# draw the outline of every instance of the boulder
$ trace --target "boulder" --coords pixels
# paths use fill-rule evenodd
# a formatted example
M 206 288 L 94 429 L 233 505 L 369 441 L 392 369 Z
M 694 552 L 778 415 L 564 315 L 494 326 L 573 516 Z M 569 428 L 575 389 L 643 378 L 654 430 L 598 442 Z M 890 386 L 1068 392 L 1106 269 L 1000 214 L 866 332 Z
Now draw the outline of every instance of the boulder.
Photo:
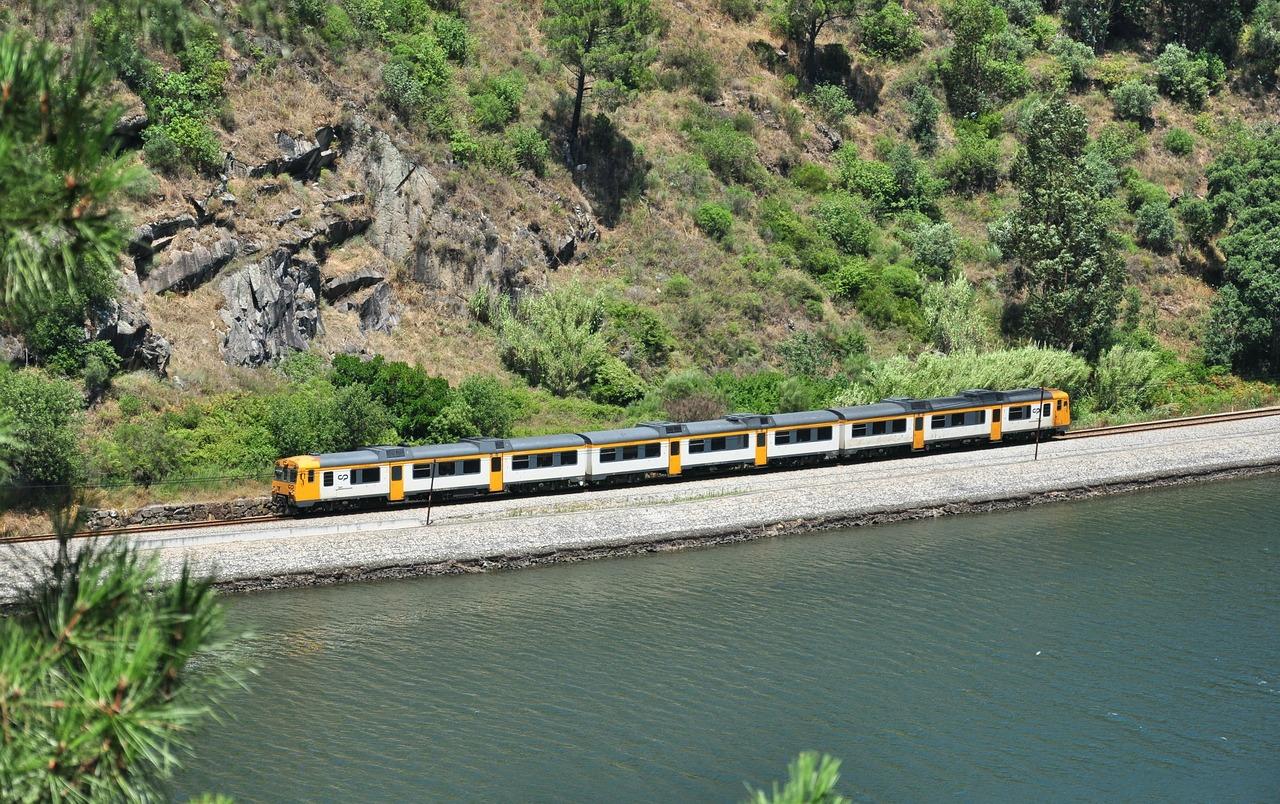
M 389 332 L 399 323 L 399 315 L 393 297 L 390 285 L 384 283 L 377 286 L 374 290 L 360 305 L 358 309 L 361 332 Z
M 20 335 L 7 335 L 0 332 L 0 365 L 8 365 L 19 366 L 24 364 L 31 358 L 26 344 Z
M 321 293 L 326 300 L 332 303 L 362 290 L 384 282 L 386 276 L 379 271 L 372 268 L 364 268 L 324 279 L 321 288 Z
M 143 289 L 156 294 L 172 291 L 185 293 L 195 289 L 210 279 L 236 256 L 240 248 L 240 242 L 226 232 L 219 234 L 212 243 L 195 245 L 191 250 L 174 253 L 167 263 L 150 271 L 143 281 Z
M 222 342 L 223 359 L 230 365 L 257 366 L 273 363 L 291 351 L 304 349 L 322 330 L 318 304 L 320 280 L 319 268 L 316 263 L 296 258 L 287 249 L 277 249 L 270 257 L 232 273 L 221 285 L 227 303 L 220 315 L 228 328 Z
M 125 273 L 120 277 L 117 295 L 91 312 L 89 333 L 91 338 L 108 342 L 120 357 L 124 368 L 134 370 L 144 369 L 152 371 L 160 376 L 166 376 L 171 350 L 169 342 L 155 332 L 143 305 L 142 291 L 135 273 Z
M 234 161 L 227 166 L 229 175 L 246 175 L 253 178 L 286 173 L 302 181 L 313 181 L 317 179 L 321 170 L 332 167 L 338 156 L 337 150 L 330 147 L 336 136 L 336 130 L 330 126 L 323 126 L 315 132 L 315 142 L 295 137 L 285 132 L 278 132 L 275 136 L 276 145 L 282 155 L 255 166 L 246 166 Z
M 198 223 L 193 215 L 178 215 L 161 219 L 135 228 L 127 248 L 134 261 L 148 259 L 169 244 L 177 233 L 185 229 L 195 227 Z

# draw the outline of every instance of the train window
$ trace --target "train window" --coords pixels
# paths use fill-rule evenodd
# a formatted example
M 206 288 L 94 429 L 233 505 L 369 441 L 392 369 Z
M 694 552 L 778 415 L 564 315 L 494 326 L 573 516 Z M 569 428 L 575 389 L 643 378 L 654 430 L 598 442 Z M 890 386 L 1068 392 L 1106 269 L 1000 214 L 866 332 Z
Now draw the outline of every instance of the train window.
M 775 445 L 788 445 L 792 443 L 794 431 L 777 431 L 774 435 L 774 441 Z
M 617 449 L 602 449 L 600 452 L 600 462 L 614 462 L 617 458 Z
M 945 428 L 947 425 L 947 417 L 944 415 L 932 415 L 931 428 L 936 429 Z
M 403 479 L 402 470 L 402 466 L 397 465 L 391 468 L 391 479 L 394 481 L 399 481 Z
M 457 462 L 448 462 L 435 463 L 435 473 L 437 477 L 450 477 L 456 475 Z
M 472 459 L 460 462 L 462 466 L 462 474 L 479 474 L 480 470 L 480 459 Z
M 992 411 L 992 418 L 993 422 L 997 423 L 1001 421 L 1001 409 L 997 408 Z
M 544 453 L 536 455 L 536 464 L 537 468 L 547 468 L 552 467 L 556 464 L 555 455 L 551 453 Z
M 577 465 L 577 450 L 573 450 L 559 453 L 560 461 L 560 465 Z
M 511 466 L 513 470 L 525 470 L 530 468 L 530 461 L 533 456 L 529 455 L 517 455 L 512 457 L 512 462 Z
M 333 472 L 331 471 L 323 472 L 322 479 L 323 486 L 328 487 L 332 487 L 334 484 Z
M 963 426 L 965 423 L 965 414 L 961 413 L 950 414 L 950 426 L 954 427 L 959 426 Z
M 891 422 L 892 426 L 890 430 L 894 433 L 906 433 L 906 419 L 896 419 Z
M 431 464 L 413 464 L 411 474 L 412 478 L 416 480 L 429 478 L 431 475 Z
M 871 429 L 871 434 L 876 436 L 883 435 L 887 432 L 887 423 L 883 421 L 872 422 Z
M 706 449 L 706 439 L 692 439 L 688 441 L 688 450 L 689 454 L 698 454 L 703 453 Z
M 826 426 L 818 429 L 819 440 L 831 440 L 833 434 L 833 430 L 831 426 Z
M 622 460 L 626 461 L 638 459 L 640 456 L 639 446 L 627 446 L 622 448 Z
M 491 466 L 491 473 L 500 473 L 502 469 L 501 458 L 496 456 L 491 458 L 490 462 Z
M 645 458 L 652 458 L 659 457 L 661 453 L 661 445 L 658 443 L 650 443 L 645 445 L 644 454 Z
M 914 430 L 918 432 L 923 430 L 923 417 L 917 417 L 915 420 Z
M 850 437 L 865 437 L 868 433 L 868 425 L 864 423 L 865 424 L 855 424 L 850 426 Z
M 766 433 L 758 433 L 756 440 L 756 446 L 761 447 L 766 445 Z
M 380 481 L 380 467 L 366 467 L 368 468 L 357 469 L 352 472 L 352 484 L 363 484 L 376 483 Z
M 1043 405 L 1043 409 L 1042 413 L 1043 417 L 1050 417 L 1052 409 L 1051 404 L 1047 403 Z

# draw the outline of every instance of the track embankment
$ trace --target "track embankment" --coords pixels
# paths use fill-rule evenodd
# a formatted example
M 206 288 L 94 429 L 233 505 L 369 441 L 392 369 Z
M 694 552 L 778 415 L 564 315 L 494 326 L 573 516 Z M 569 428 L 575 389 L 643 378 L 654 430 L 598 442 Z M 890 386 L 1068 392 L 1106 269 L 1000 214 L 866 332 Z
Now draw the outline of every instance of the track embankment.
M 438 574 L 455 574 L 705 546 L 801 532 L 1004 509 L 1165 486 L 1280 471 L 1280 415 L 1043 443 L 1036 461 L 1032 445 L 940 453 L 917 457 L 538 497 L 494 499 L 435 508 L 430 525 L 424 525 L 425 508 L 404 508 L 340 516 L 144 534 L 132 538 L 156 549 L 168 572 L 175 572 L 184 559 L 216 574 L 225 588 L 247 590 Z M 0 564 L 0 589 L 11 588 L 22 576 L 12 560 Z M 47 554 L 52 544 L 16 545 L 9 550 Z

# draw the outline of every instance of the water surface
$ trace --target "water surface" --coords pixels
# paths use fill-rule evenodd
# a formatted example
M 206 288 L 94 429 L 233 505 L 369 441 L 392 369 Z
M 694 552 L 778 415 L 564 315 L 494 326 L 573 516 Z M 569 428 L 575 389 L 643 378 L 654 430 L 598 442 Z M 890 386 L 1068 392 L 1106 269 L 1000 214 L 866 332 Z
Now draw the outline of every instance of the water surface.
M 744 781 L 764 785 L 801 749 L 816 748 L 842 757 L 845 793 L 881 801 L 1019 799 L 1276 800 L 1280 793 L 1280 479 L 1275 476 L 1013 511 L 767 540 L 728 547 L 485 575 L 308 589 L 229 598 L 231 624 L 256 634 L 249 648 L 261 673 L 224 701 L 224 722 L 202 731 L 175 794 L 218 791 L 242 801 L 570 800 L 629 801 L 739 800 Z

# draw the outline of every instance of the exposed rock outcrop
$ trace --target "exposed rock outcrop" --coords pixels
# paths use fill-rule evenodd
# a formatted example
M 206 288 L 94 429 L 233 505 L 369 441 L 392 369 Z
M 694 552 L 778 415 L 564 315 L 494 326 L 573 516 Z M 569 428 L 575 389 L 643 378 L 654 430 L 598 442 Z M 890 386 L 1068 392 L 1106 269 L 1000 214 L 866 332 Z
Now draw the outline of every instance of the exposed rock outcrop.
M 150 370 L 161 376 L 165 376 L 171 355 L 170 343 L 153 330 L 151 321 L 143 306 L 142 291 L 135 273 L 125 273 L 120 278 L 117 296 L 92 312 L 90 334 L 91 338 L 108 342 L 121 358 L 124 368 L 133 370 L 142 369 Z
M 377 286 L 361 304 L 358 309 L 361 330 L 365 332 L 390 332 L 399 321 L 399 316 L 390 286 L 384 283 Z
M 163 265 L 150 271 L 143 281 L 143 287 L 149 292 L 158 294 L 168 291 L 189 292 L 210 279 L 234 258 L 240 249 L 241 243 L 229 233 L 219 231 L 211 243 L 197 244 L 188 251 L 177 252 Z
M 332 126 L 323 126 L 315 131 L 315 141 L 311 141 L 282 132 L 275 134 L 275 141 L 281 155 L 258 165 L 247 165 L 230 156 L 224 168 L 228 176 L 256 178 L 273 175 L 288 174 L 302 181 L 315 181 L 322 169 L 333 167 L 339 153 L 334 146 L 337 132 Z
M 22 365 L 30 358 L 26 342 L 18 335 L 7 335 L 0 333 L 0 365 Z
M 327 278 L 322 282 L 321 291 L 324 298 L 331 303 L 365 289 L 384 282 L 386 278 L 384 274 L 374 268 L 363 268 L 336 276 Z
M 318 304 L 320 277 L 318 264 L 307 260 L 296 258 L 284 249 L 277 249 L 270 257 L 239 270 L 227 277 L 220 286 L 227 300 L 221 316 L 228 329 L 222 343 L 223 360 L 232 365 L 259 366 L 274 362 L 292 350 L 303 350 L 322 331 Z

